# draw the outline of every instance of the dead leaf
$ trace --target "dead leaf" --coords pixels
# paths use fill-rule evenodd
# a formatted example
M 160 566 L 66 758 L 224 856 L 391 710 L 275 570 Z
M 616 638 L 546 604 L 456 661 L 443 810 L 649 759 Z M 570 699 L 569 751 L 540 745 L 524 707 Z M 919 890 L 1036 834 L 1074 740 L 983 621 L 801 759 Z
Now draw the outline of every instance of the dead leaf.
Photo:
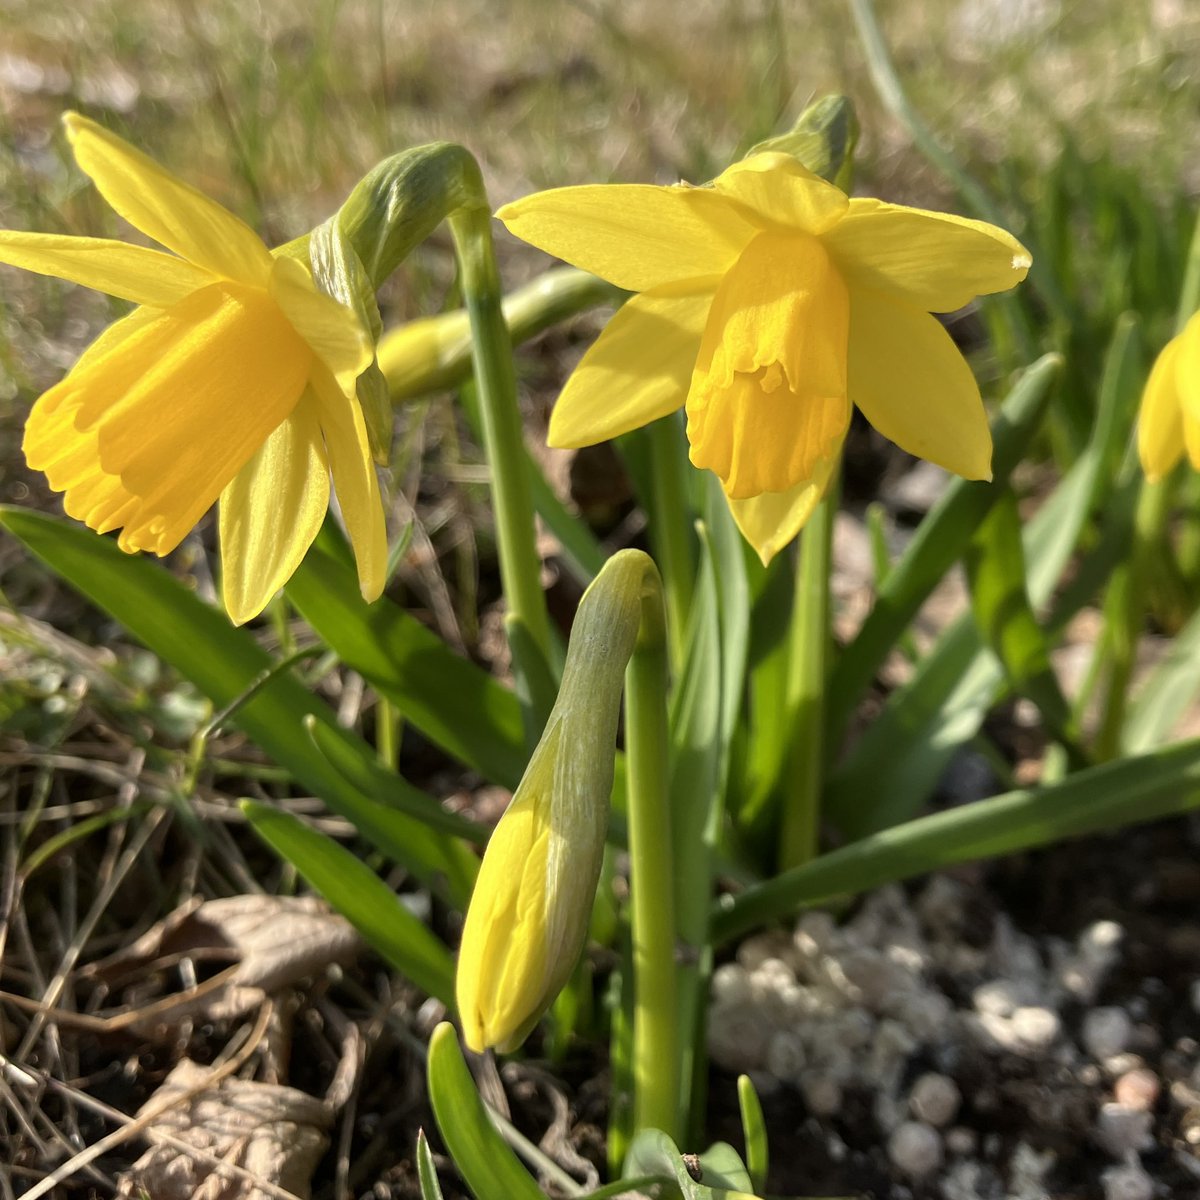
M 210 1072 L 188 1059 L 182 1060 L 139 1112 L 139 1116 L 160 1109 L 177 1095 L 181 1101 L 151 1121 L 143 1135 L 154 1144 L 119 1180 L 117 1196 L 131 1200 L 145 1194 L 157 1200 L 277 1200 L 281 1189 L 305 1200 L 310 1194 L 311 1177 L 328 1143 L 328 1133 L 334 1118 L 334 1106 L 289 1087 L 230 1078 L 191 1094 Z M 203 1153 L 193 1156 L 180 1146 L 181 1141 Z M 240 1171 L 223 1171 L 214 1158 Z M 164 1144 L 162 1138 L 170 1137 L 174 1144 Z

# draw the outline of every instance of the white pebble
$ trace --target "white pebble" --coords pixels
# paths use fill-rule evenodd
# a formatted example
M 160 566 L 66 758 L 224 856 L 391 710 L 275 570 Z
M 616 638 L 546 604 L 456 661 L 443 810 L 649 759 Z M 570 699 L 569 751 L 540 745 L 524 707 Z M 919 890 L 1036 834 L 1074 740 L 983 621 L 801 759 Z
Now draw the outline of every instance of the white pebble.
M 951 1129 L 945 1134 L 945 1143 L 947 1150 L 954 1154 L 964 1157 L 974 1155 L 979 1141 L 974 1130 L 964 1126 L 959 1126 Z
M 1095 1129 L 1097 1142 L 1115 1158 L 1123 1159 L 1132 1152 L 1149 1149 L 1153 1143 L 1151 1128 L 1153 1117 L 1151 1113 L 1112 1102 L 1103 1104 L 1097 1119 Z
M 799 1034 L 784 1030 L 773 1035 L 768 1043 L 765 1060 L 768 1071 L 780 1080 L 792 1082 L 798 1078 L 806 1062 L 805 1043 Z
M 923 1122 L 909 1121 L 901 1124 L 895 1129 L 888 1141 L 888 1155 L 895 1167 L 909 1178 L 918 1179 L 929 1175 L 941 1165 L 943 1156 L 942 1140 L 936 1130 Z
M 1128 1046 L 1133 1027 L 1129 1014 L 1122 1008 L 1114 1006 L 1096 1007 L 1087 1012 L 1083 1020 L 1081 1037 L 1085 1049 L 1094 1059 L 1102 1061 L 1122 1053 Z
M 1053 1010 L 1040 1006 L 1026 1006 L 1015 1009 L 1010 1020 L 1011 1030 L 1018 1044 L 1030 1055 L 1036 1055 L 1049 1048 L 1058 1038 L 1061 1028 L 1060 1018 Z
M 730 962 L 717 967 L 713 973 L 711 984 L 711 990 L 715 1002 L 735 1005 L 749 1001 L 751 994 L 751 987 L 748 973 L 740 964 Z
M 1107 961 L 1111 958 L 1124 936 L 1124 928 L 1110 919 L 1096 922 L 1083 931 L 1078 942 L 1080 952 L 1094 959 Z
M 974 1008 L 979 1014 L 1007 1018 L 1011 1016 L 1020 1003 L 1020 998 L 1017 990 L 1011 982 L 1006 980 L 992 980 L 975 988 L 972 994 Z
M 1104 1200 L 1151 1200 L 1154 1193 L 1154 1184 L 1151 1178 L 1139 1164 L 1133 1162 L 1120 1166 L 1106 1169 L 1100 1177 L 1104 1191 Z
M 791 939 L 785 934 L 773 931 L 753 935 L 746 939 L 738 948 L 736 955 L 737 959 L 747 970 L 752 971 L 769 959 L 777 959 L 783 954 L 787 953 L 791 945 Z
M 800 1089 L 808 1109 L 815 1116 L 832 1116 L 840 1110 L 842 1103 L 842 1090 L 837 1080 L 832 1076 L 824 1073 L 808 1072 L 800 1079 Z
M 929 1072 L 917 1079 L 910 1093 L 909 1104 L 911 1112 L 919 1119 L 939 1128 L 950 1124 L 957 1114 L 961 1101 L 961 1094 L 954 1080 L 945 1075 Z

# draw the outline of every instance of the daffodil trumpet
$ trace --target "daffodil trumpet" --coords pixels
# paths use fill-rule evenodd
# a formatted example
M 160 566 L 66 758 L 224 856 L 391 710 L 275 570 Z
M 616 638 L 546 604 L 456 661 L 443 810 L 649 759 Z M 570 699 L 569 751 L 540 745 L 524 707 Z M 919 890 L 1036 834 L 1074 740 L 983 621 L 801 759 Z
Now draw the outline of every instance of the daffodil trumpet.
M 979 389 L 968 366 L 934 313 L 953 312 L 978 296 L 1006 290 L 1024 278 L 1032 260 L 1023 246 L 1007 232 L 987 223 L 847 195 L 785 153 L 764 152 L 732 165 L 708 187 L 615 185 L 568 187 L 531 195 L 501 208 L 497 215 L 517 237 L 637 294 L 620 309 L 567 382 L 552 414 L 549 439 L 556 446 L 582 446 L 614 437 L 684 407 L 692 463 L 717 474 L 738 525 L 765 563 L 802 528 L 833 475 L 854 404 L 897 445 L 969 479 L 990 477 L 991 439 Z

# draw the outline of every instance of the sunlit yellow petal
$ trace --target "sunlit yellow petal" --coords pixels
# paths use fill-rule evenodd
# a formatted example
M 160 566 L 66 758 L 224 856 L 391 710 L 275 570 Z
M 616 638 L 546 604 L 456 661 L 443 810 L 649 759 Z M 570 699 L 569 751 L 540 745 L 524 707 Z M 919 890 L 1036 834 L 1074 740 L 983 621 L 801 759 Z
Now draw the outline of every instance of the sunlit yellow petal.
M 106 353 L 91 355 L 39 401 L 27 425 L 24 447 L 30 466 L 44 471 L 53 489 L 68 491 L 95 480 L 97 463 L 104 475 L 118 477 L 123 490 L 140 503 L 126 521 L 121 545 L 164 553 L 180 541 L 241 467 L 296 405 L 313 360 L 312 354 L 263 291 L 223 283 L 199 291 L 116 342 Z
M 1032 262 L 1028 251 L 1006 231 L 987 223 L 946 214 L 894 205 L 871 199 L 851 199 L 847 215 L 822 238 L 850 287 L 868 287 L 893 293 L 926 312 L 950 312 L 965 305 L 977 296 L 1008 290 L 1024 279 Z
M 789 154 L 763 153 L 733 164 L 715 180 L 715 189 L 747 206 L 763 224 L 815 235 L 823 233 L 837 223 L 847 212 L 849 200 L 840 189 L 809 171 Z
M 363 415 L 358 403 L 347 398 L 327 371 L 317 364 L 312 373 L 313 392 L 319 404 L 319 416 L 335 490 L 348 535 L 356 558 L 361 594 L 368 602 L 378 598 L 386 581 L 387 542 L 382 500 Z
M 1138 448 L 1140 460 L 1147 478 L 1153 482 L 1162 479 L 1173 469 L 1183 455 L 1185 447 L 1183 409 L 1176 381 L 1177 361 L 1181 338 L 1177 336 L 1165 346 L 1155 362 L 1148 378 L 1142 398 L 1138 424 Z
M 1173 354 L 1174 364 L 1173 371 L 1175 385 L 1179 401 L 1185 415 L 1200 422 L 1200 312 L 1191 318 L 1175 340 L 1178 344 Z
M 547 442 L 554 447 L 577 447 L 595 444 L 642 426 L 684 405 L 713 293 L 678 297 L 649 293 L 632 297 L 613 317 L 570 376 L 552 412 Z
M 725 273 L 758 230 L 744 210 L 714 189 L 685 186 L 602 185 L 560 188 L 533 194 L 501 208 L 496 215 L 513 234 L 547 252 L 629 290 L 644 291 L 675 282 Z
M 849 395 L 875 428 L 903 449 L 969 479 L 991 478 L 992 438 L 976 380 L 963 357 L 938 319 L 890 296 L 863 289 L 853 289 L 850 306 Z
M 137 229 L 194 264 L 234 280 L 264 286 L 272 260 L 263 242 L 247 225 L 215 201 L 173 175 L 119 137 L 77 113 L 67 113 L 63 120 L 78 165 L 93 181 L 110 206 Z
M 113 240 L 0 230 L 0 262 L 34 272 L 67 280 L 135 303 L 163 307 L 173 305 L 191 292 L 215 281 L 212 273 L 174 256 Z
M 309 270 L 295 259 L 280 257 L 273 262 L 269 290 L 293 326 L 333 374 L 340 388 L 348 395 L 354 394 L 356 380 L 370 363 L 373 356 L 373 342 L 352 310 L 318 289 Z
M 289 417 L 284 420 L 220 494 L 219 521 L 224 604 L 231 619 L 238 625 L 256 616 L 299 565 L 322 524 L 329 502 L 328 468 L 315 398 L 306 392 Z
M 836 452 L 848 425 L 850 410 L 847 395 L 846 358 L 848 334 L 848 302 L 845 288 L 817 239 L 804 235 L 763 234 L 754 240 L 720 285 L 708 317 L 687 401 L 688 427 L 692 463 L 717 473 L 729 497 L 744 498 L 767 492 L 784 492 L 812 478 L 818 462 Z
M 731 513 L 740 530 L 765 565 L 795 538 L 807 522 L 826 489 L 837 465 L 838 457 L 834 455 L 817 463 L 811 480 L 782 493 L 765 493 L 745 499 L 727 498 Z

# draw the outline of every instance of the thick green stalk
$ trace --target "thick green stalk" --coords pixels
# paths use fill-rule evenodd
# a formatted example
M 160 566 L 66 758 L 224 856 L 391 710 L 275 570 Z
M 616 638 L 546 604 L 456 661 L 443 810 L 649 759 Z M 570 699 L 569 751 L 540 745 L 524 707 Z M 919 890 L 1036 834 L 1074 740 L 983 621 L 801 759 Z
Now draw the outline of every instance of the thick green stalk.
M 650 534 L 656 559 L 662 572 L 667 614 L 667 632 L 672 668 L 677 674 L 682 666 L 691 597 L 695 582 L 692 519 L 686 492 L 685 459 L 678 419 L 669 417 L 651 423 L 646 429 L 652 456 Z
M 647 570 L 642 593 L 642 618 L 636 647 L 626 673 L 626 733 L 628 826 L 631 884 L 631 922 L 634 987 L 633 1042 L 634 1124 L 635 1130 L 653 1127 L 678 1137 L 680 1123 L 679 1078 L 680 1051 L 677 1028 L 674 895 L 668 791 L 666 686 L 668 667 L 662 587 L 657 572 Z
M 471 322 L 475 374 L 483 418 L 484 443 L 490 469 L 502 585 L 510 615 L 521 623 L 547 662 L 551 659 L 551 630 L 540 578 L 541 567 L 536 548 L 536 526 L 528 468 L 525 456 L 510 337 L 502 309 L 502 295 L 491 235 L 491 217 L 481 179 L 478 184 L 479 206 L 464 206 L 450 216 L 450 225 L 458 253 L 464 298 Z
M 790 747 L 784 786 L 779 861 L 780 871 L 796 867 L 815 857 L 818 849 L 821 792 L 825 757 L 825 696 L 828 674 L 830 631 L 829 581 L 833 525 L 837 507 L 838 490 L 835 483 L 817 507 L 801 535 L 795 597 L 789 641 L 789 671 L 786 708 L 791 717 Z

